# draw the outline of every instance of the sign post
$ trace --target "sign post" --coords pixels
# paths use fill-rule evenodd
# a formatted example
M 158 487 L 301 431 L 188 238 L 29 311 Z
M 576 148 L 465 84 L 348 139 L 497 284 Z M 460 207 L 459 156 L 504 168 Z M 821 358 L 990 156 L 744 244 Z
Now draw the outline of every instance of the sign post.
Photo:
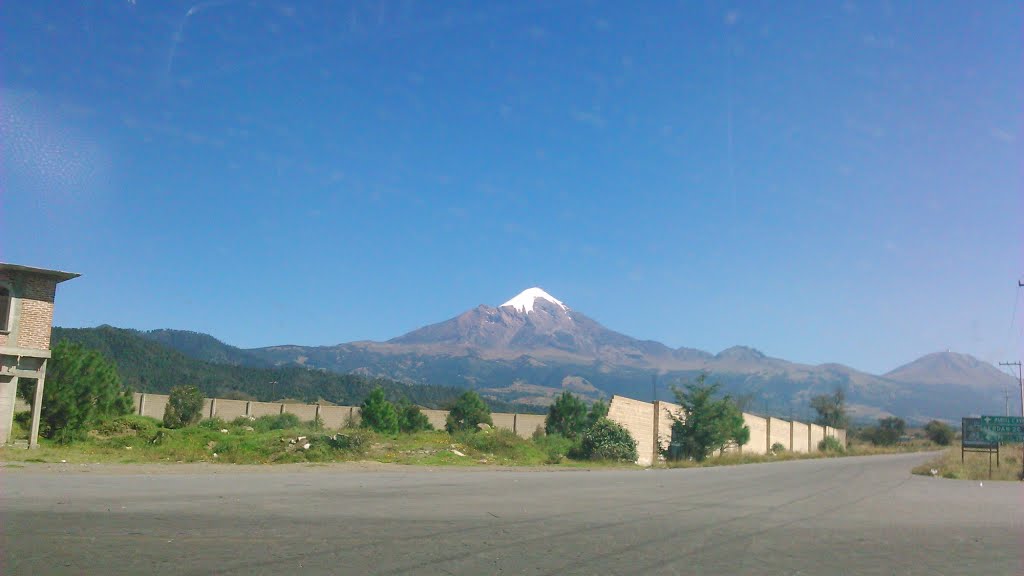
M 978 418 L 962 418 L 962 463 L 966 452 L 981 452 L 989 454 L 990 474 L 991 478 L 991 454 L 996 453 L 996 466 L 999 467 L 999 448 L 1002 443 L 1024 443 L 1024 417 L 994 416 L 982 416 Z

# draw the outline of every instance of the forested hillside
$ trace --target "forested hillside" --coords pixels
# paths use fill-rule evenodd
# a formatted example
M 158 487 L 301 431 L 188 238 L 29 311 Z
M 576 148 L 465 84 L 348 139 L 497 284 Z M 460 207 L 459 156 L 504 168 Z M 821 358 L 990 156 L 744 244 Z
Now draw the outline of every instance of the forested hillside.
M 135 391 L 159 393 L 167 393 L 174 385 L 193 384 L 199 387 L 206 396 L 236 398 L 270 401 L 287 398 L 310 402 L 325 400 L 337 404 L 358 404 L 378 385 L 383 387 L 392 399 L 404 399 L 428 407 L 444 407 L 463 391 L 452 387 L 431 385 L 411 385 L 378 378 L 370 378 L 353 374 L 340 374 L 296 366 L 277 368 L 251 367 L 207 362 L 190 358 L 134 330 L 103 326 L 96 328 L 72 329 L 54 327 L 51 343 L 68 340 L 99 351 L 117 364 L 122 380 Z M 531 409 L 487 399 L 494 411 L 527 411 Z

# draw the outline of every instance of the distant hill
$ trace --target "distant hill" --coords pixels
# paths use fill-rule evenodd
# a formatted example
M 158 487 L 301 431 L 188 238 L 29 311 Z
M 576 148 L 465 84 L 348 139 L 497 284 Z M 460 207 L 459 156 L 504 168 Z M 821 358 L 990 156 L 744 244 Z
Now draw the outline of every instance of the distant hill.
M 191 358 L 213 363 L 243 366 L 269 367 L 273 365 L 259 356 L 225 343 L 208 334 L 191 331 L 164 329 L 137 332 L 138 336 L 160 343 L 167 347 L 178 351 Z
M 884 377 L 894 381 L 939 386 L 964 386 L 1002 390 L 1004 386 L 1016 389 L 1019 384 L 1015 378 L 993 366 L 969 355 L 946 351 L 929 354 L 886 373 Z
M 54 327 L 52 338 L 53 344 L 67 340 L 98 351 L 116 363 L 122 380 L 135 391 L 167 394 L 174 385 L 195 384 L 208 396 L 272 401 L 287 398 L 313 402 L 323 399 L 335 404 L 359 404 L 375 386 L 382 386 L 393 399 L 404 399 L 428 407 L 445 407 L 463 391 L 449 386 L 414 385 L 355 374 L 340 374 L 293 365 L 284 367 L 268 368 L 207 362 L 188 356 L 160 342 L 176 343 L 195 353 L 202 353 L 223 359 L 245 357 L 247 353 L 225 354 L 217 350 L 220 346 L 236 350 L 207 335 L 163 330 L 148 333 L 105 326 L 95 328 L 73 329 Z M 530 407 L 519 406 L 489 398 L 492 410 L 529 412 Z M 195 342 L 206 342 L 202 347 L 195 346 Z

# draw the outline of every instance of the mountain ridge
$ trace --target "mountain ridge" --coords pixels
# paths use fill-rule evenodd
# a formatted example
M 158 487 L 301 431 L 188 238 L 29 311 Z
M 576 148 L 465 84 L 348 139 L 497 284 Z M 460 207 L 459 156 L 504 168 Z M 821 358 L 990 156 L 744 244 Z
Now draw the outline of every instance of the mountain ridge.
M 391 379 L 411 384 L 441 384 L 485 390 L 504 401 L 543 404 L 563 390 L 574 390 L 590 399 L 617 394 L 650 400 L 652 392 L 660 399 L 672 399 L 671 387 L 707 372 L 729 393 L 756 398 L 761 412 L 782 416 L 798 414 L 807 419 L 810 396 L 845 388 L 856 418 L 868 419 L 895 413 L 913 420 L 940 418 L 951 420 L 967 413 L 1002 413 L 1001 390 L 1005 383 L 997 369 L 967 354 L 949 358 L 925 356 L 880 376 L 835 363 L 808 365 L 775 358 L 749 346 L 732 346 L 715 354 L 689 347 L 671 348 L 657 341 L 637 339 L 609 329 L 538 288 L 527 289 L 500 306 L 479 305 L 449 319 L 419 328 L 383 342 L 359 341 L 326 346 L 281 345 L 242 350 L 223 343 L 219 351 L 206 334 L 153 331 L 151 336 L 188 354 L 201 354 L 206 361 L 249 363 L 273 366 L 294 366 Z M 934 394 L 935 383 L 943 383 L 942 394 Z

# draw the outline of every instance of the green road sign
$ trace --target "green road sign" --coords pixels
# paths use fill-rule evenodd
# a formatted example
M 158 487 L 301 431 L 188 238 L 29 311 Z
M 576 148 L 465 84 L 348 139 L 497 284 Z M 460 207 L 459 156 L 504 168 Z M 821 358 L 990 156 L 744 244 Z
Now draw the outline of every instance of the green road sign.
M 963 418 L 963 440 L 965 444 L 980 444 L 1024 442 L 1024 417 L 988 416 L 983 416 L 979 418 Z

